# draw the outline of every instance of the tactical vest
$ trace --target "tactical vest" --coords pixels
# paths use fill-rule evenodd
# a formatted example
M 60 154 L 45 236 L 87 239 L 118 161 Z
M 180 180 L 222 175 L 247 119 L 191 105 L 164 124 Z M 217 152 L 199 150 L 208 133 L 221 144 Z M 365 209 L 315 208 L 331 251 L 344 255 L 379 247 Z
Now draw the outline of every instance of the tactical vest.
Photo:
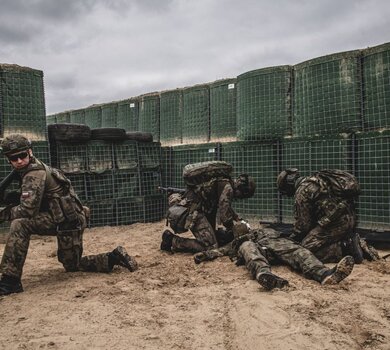
M 74 190 L 69 179 L 64 174 L 61 170 L 51 167 L 36 159 L 21 173 L 23 177 L 29 172 L 36 170 L 43 170 L 46 172 L 45 187 L 41 206 L 41 210 L 49 212 L 56 224 L 60 224 L 66 222 L 71 226 L 79 221 L 79 216 L 83 211 L 82 204 Z

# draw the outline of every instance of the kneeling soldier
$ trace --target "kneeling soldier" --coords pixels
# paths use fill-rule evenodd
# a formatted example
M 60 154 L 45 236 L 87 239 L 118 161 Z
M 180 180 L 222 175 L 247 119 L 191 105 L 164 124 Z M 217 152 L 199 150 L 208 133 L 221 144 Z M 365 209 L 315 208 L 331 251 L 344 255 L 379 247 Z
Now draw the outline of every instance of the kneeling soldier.
M 21 185 L 20 194 L 17 203 L 7 205 L 0 213 L 0 221 L 11 221 L 10 231 L 3 255 L 0 267 L 2 274 L 0 281 L 0 295 L 22 292 L 21 276 L 28 250 L 31 234 L 57 236 L 58 248 L 58 259 L 63 265 L 66 271 L 79 271 L 110 272 L 115 265 L 123 266 L 132 272 L 138 268 L 135 260 L 127 254 L 125 248 L 119 246 L 111 252 L 82 257 L 83 247 L 82 240 L 83 232 L 87 225 L 88 208 L 83 207 L 70 182 L 61 171 L 48 166 L 33 156 L 31 142 L 25 137 L 19 134 L 13 134 L 3 139 L 1 143 L 2 152 L 7 158 L 14 170 L 15 175 Z

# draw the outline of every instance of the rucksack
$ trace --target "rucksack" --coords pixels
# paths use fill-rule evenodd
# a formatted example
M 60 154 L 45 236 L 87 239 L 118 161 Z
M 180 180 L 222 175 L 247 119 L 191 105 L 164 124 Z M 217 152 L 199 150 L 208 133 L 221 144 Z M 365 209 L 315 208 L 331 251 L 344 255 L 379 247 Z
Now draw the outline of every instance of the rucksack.
M 323 181 L 326 184 L 327 190 L 330 194 L 346 199 L 352 199 L 358 196 L 361 192 L 360 185 L 356 177 L 350 173 L 346 171 L 336 169 L 328 170 L 330 169 L 325 169 L 314 173 L 314 177 L 316 177 Z
M 204 161 L 206 162 L 195 163 L 186 165 L 183 169 L 183 179 L 187 186 L 192 187 L 196 187 L 211 180 L 215 178 L 226 178 L 230 179 L 233 169 L 232 165 L 226 162 L 222 161 Z

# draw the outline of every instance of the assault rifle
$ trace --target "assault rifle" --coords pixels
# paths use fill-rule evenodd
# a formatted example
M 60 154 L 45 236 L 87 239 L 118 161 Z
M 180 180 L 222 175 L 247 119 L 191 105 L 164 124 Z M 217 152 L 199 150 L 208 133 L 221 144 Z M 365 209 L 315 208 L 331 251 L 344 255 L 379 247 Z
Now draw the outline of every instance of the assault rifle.
M 164 187 L 158 186 L 158 190 L 159 190 L 168 194 L 169 195 L 175 193 L 184 194 L 186 191 L 186 189 L 177 188 L 173 187 Z

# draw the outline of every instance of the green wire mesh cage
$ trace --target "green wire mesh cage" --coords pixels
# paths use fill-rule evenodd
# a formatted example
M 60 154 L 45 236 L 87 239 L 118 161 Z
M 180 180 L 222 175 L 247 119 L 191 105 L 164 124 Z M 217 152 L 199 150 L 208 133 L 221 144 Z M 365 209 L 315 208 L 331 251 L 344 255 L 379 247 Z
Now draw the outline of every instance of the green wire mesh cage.
M 331 134 L 361 130 L 362 125 L 361 106 L 361 78 L 360 51 L 356 50 L 324 56 L 307 61 L 294 66 L 293 121 L 294 136 L 305 136 Z
M 16 65 L 6 64 L 0 64 L 0 132 L 2 137 L 15 133 L 20 133 L 32 140 L 47 140 L 46 127 L 46 119 L 44 89 L 43 76 L 42 71 Z
M 159 141 L 160 135 L 160 129 L 159 116 L 160 112 L 159 108 L 160 106 L 159 97 L 159 93 L 150 93 L 139 97 L 139 131 L 148 132 L 152 134 L 155 141 Z
M 85 108 L 85 124 L 91 128 L 92 129 L 97 128 L 101 128 L 102 126 L 102 112 L 101 105 L 92 105 L 92 106 Z
M 224 142 L 236 140 L 237 130 L 237 117 L 236 113 L 237 89 L 237 81 L 234 77 L 233 79 L 226 79 L 214 82 L 215 83 L 210 84 L 210 137 L 211 141 L 217 141 Z
M 291 90 L 292 66 L 279 66 L 255 70 L 237 76 L 237 136 L 239 140 L 248 141 L 278 139 L 286 135 L 291 134 Z
M 363 87 L 364 125 L 364 130 L 371 130 L 390 127 L 390 47 L 390 43 L 386 43 L 372 48 L 366 49 L 362 51 Z
M 117 122 L 118 106 L 117 102 L 112 102 L 110 103 L 103 104 L 101 105 L 102 115 L 102 127 L 117 127 Z
M 176 145 L 182 143 L 183 112 L 183 89 L 177 89 L 173 90 L 161 92 L 160 99 L 160 140 L 163 145 Z
M 183 89 L 183 124 L 182 128 L 183 142 L 187 144 L 194 143 L 208 142 L 210 139 L 209 131 L 210 115 L 210 99 L 209 84 L 203 84 Z
M 139 104 L 137 98 L 129 98 L 131 99 L 122 100 L 118 102 L 117 119 L 117 127 L 124 129 L 127 131 L 139 131 Z

